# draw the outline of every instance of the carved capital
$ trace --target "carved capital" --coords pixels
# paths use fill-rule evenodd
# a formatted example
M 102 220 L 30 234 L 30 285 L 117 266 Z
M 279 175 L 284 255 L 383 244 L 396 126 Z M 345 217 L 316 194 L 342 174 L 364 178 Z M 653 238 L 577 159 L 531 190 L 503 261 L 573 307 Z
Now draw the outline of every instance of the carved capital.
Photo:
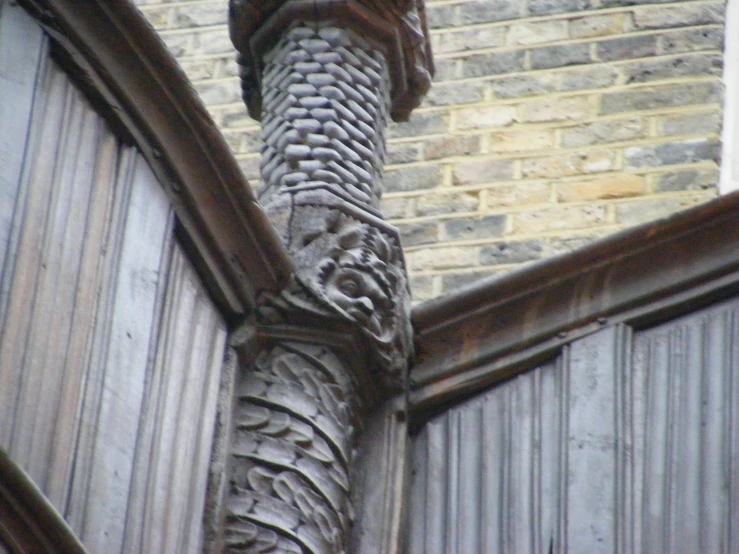
M 434 70 L 423 0 L 230 0 L 230 37 L 239 52 L 243 95 L 251 116 L 261 120 L 262 108 L 261 84 L 265 63 L 264 58 L 287 28 L 296 21 L 321 23 L 354 30 L 373 44 L 374 48 L 382 52 L 388 61 L 391 80 L 391 115 L 395 121 L 405 121 L 428 90 Z

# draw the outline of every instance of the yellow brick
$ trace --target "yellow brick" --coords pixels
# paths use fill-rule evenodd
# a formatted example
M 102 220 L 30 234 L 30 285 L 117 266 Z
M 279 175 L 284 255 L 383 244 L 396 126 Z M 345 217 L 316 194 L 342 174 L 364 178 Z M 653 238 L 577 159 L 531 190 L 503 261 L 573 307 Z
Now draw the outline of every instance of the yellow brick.
M 479 247 L 444 247 L 442 248 L 427 248 L 420 250 L 406 253 L 405 257 L 411 271 L 421 271 L 433 269 L 449 269 L 465 267 L 472 265 L 479 256 Z
M 644 176 L 624 174 L 591 181 L 585 181 L 556 184 L 557 198 L 559 202 L 573 202 L 632 197 L 645 193 L 646 185 Z
M 584 153 L 577 153 L 546 157 L 528 159 L 523 161 L 523 176 L 528 177 L 557 177 L 581 174 L 604 172 L 613 169 L 615 161 L 615 152 L 606 150 L 600 150 Z
M 510 27 L 507 41 L 509 46 L 528 45 L 567 39 L 567 21 L 544 21 L 544 22 L 526 23 L 516 23 Z
M 531 122 L 564 121 L 580 120 L 588 117 L 590 110 L 589 102 L 587 97 L 563 97 L 558 98 L 546 98 L 529 102 L 524 107 L 524 121 Z
M 522 184 L 524 183 L 510 186 L 501 186 L 488 188 L 486 192 L 487 199 L 486 203 L 487 207 L 493 209 L 503 207 L 545 203 L 550 201 L 550 185 L 546 183 L 542 183 Z
M 505 127 L 517 121 L 517 110 L 515 106 L 506 106 L 493 106 L 461 109 L 457 113 L 457 128 L 461 130 L 465 129 L 488 128 Z
M 616 13 L 618 14 L 597 15 L 570 20 L 570 36 L 573 38 L 587 38 L 605 36 L 617 34 L 623 32 L 624 26 L 624 13 Z
M 535 210 L 511 215 L 514 234 L 527 234 L 563 230 L 585 228 L 605 224 L 607 217 L 607 211 L 605 206 L 596 204 L 576 207 L 559 207 Z
M 416 204 L 416 215 L 422 216 L 451 213 L 471 212 L 477 210 L 479 202 L 478 193 L 471 192 L 469 193 L 433 194 L 431 193 L 425 194 L 419 197 Z
M 539 131 L 515 131 L 494 133 L 491 137 L 490 144 L 490 149 L 491 153 L 504 152 L 530 151 L 543 149 L 552 147 L 554 142 L 553 131 L 541 130 Z

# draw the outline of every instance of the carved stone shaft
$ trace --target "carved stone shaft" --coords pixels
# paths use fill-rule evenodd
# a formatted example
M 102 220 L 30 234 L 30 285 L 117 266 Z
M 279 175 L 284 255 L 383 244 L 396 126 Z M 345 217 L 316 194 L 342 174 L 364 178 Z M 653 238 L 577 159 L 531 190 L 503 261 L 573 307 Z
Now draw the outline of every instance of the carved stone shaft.
M 264 98 L 262 172 L 265 190 L 260 199 L 291 255 L 296 268 L 294 283 L 268 302 L 279 314 L 272 322 L 302 324 L 305 315 L 346 321 L 367 337 L 377 363 L 376 373 L 380 380 L 395 381 L 391 388 L 403 388 L 403 373 L 410 350 L 409 297 L 402 253 L 396 229 L 384 222 L 375 207 L 380 195 L 385 148 L 384 135 L 390 103 L 388 70 L 384 55 L 352 30 L 339 29 L 329 22 L 294 23 L 265 58 L 262 94 Z M 261 310 L 268 319 L 274 315 Z
M 390 98 L 387 65 L 383 55 L 355 33 L 327 25 L 309 25 L 297 23 L 282 36 L 276 47 L 265 56 L 265 66 L 262 82 L 262 133 L 263 143 L 261 169 L 264 191 L 260 201 L 268 204 L 270 195 L 299 187 L 332 187 L 338 194 L 345 191 L 347 200 L 376 207 L 380 192 L 385 153 L 384 129 L 387 123 Z
M 263 352 L 239 383 L 234 418 L 235 435 L 232 445 L 231 493 L 228 500 L 225 545 L 228 552 L 251 553 L 345 553 L 353 513 L 349 493 L 349 470 L 352 459 L 358 408 L 356 387 L 341 361 L 326 348 L 286 341 L 271 350 Z
M 421 0 L 231 0 L 231 33 L 240 54 L 244 95 L 251 115 L 262 120 L 262 205 L 291 254 L 295 269 L 290 283 L 277 294 L 263 295 L 256 313 L 263 336 L 270 337 L 271 350 L 262 352 L 250 368 L 242 368 L 235 413 L 225 545 L 228 552 L 338 554 L 349 551 L 352 540 L 353 509 L 352 462 L 360 433 L 357 426 L 378 399 L 407 391 L 407 366 L 412 353 L 409 292 L 398 231 L 383 221 L 378 208 L 385 155 L 384 129 L 389 118 L 405 119 L 429 86 L 432 67 Z

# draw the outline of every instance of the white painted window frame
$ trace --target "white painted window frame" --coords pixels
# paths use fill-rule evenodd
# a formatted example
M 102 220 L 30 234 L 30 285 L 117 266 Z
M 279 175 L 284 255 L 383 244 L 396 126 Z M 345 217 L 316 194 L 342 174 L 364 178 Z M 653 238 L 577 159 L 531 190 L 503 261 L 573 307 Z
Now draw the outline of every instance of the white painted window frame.
M 726 10 L 724 54 L 724 66 L 723 79 L 725 88 L 723 118 L 721 171 L 719 185 L 719 194 L 726 194 L 739 189 L 739 0 L 728 0 Z

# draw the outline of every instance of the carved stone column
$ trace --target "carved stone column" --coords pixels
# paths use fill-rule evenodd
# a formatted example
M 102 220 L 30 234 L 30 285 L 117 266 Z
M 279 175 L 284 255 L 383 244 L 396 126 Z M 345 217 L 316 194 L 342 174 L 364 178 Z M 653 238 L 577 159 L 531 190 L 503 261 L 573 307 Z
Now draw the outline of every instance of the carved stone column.
M 262 297 L 258 314 L 261 354 L 242 372 L 237 389 L 225 547 L 228 552 L 271 552 L 340 553 L 349 551 L 357 492 L 353 486 L 353 464 L 364 417 L 376 402 L 406 390 L 407 365 L 412 353 L 409 292 L 397 230 L 384 222 L 378 209 L 385 152 L 384 130 L 388 117 L 404 120 L 428 88 L 432 71 L 422 5 L 414 0 L 250 0 L 231 0 L 231 37 L 239 50 L 244 98 L 251 115 L 262 120 L 262 204 L 291 253 L 296 269 L 290 283 L 279 294 Z

